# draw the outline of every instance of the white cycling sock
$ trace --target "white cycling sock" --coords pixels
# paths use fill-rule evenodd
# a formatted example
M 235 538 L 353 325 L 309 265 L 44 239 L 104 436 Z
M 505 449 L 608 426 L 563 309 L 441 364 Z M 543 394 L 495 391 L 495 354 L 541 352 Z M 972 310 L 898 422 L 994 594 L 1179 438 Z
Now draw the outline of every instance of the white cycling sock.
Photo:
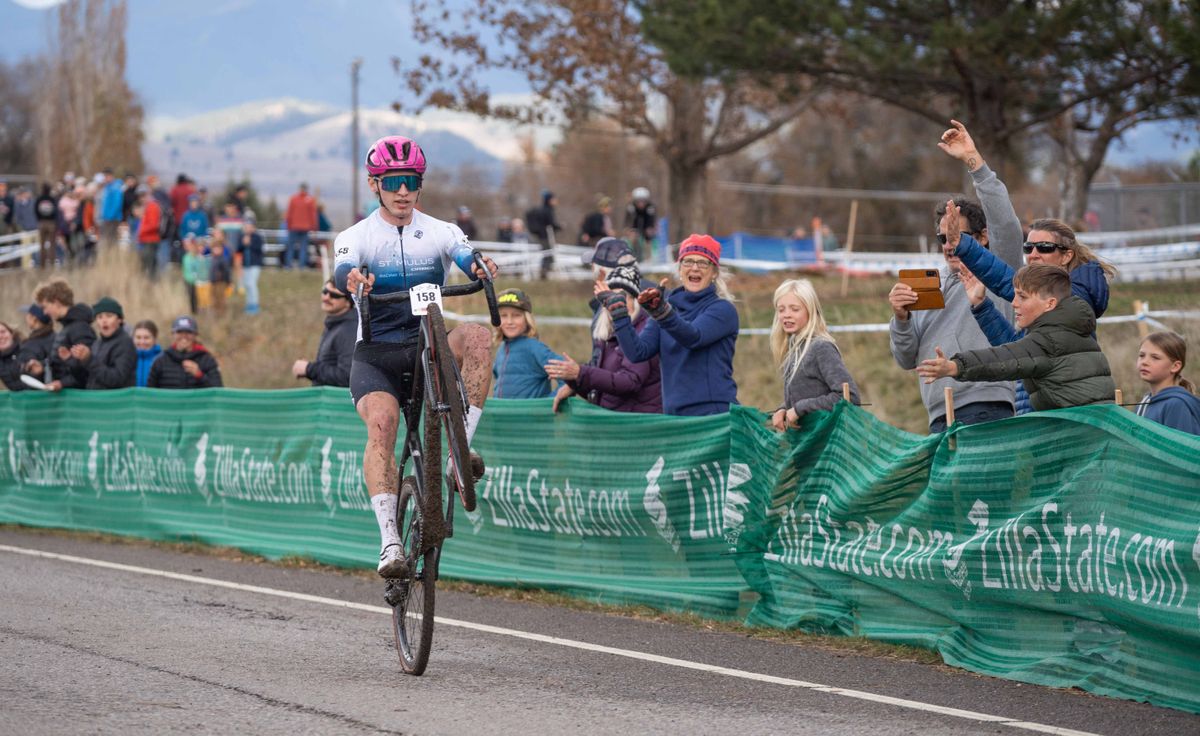
M 371 497 L 371 504 L 374 510 L 380 530 L 381 535 L 382 547 L 386 547 L 390 545 L 397 545 L 401 543 L 396 522 L 398 495 L 391 493 L 383 493 Z
M 468 407 L 466 419 L 466 432 L 469 446 L 472 441 L 479 423 L 482 416 L 482 409 L 472 405 Z

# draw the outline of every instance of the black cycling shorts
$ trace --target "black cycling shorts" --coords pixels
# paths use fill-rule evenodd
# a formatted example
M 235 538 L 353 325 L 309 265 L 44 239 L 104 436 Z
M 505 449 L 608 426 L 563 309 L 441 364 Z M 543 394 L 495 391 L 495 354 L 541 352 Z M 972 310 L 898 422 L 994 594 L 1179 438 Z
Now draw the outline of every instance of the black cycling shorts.
M 417 342 L 408 343 L 360 342 L 356 344 L 350 375 L 350 390 L 355 407 L 365 395 L 374 392 L 384 392 L 393 396 L 402 407 L 411 394 L 412 378 L 419 355 Z

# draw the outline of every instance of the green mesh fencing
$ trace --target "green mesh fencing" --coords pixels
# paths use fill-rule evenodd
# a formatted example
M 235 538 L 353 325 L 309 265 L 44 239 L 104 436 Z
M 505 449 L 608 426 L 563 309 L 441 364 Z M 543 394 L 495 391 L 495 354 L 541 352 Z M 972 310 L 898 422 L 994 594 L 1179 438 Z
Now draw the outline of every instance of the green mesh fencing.
M 765 415 L 738 408 L 731 415 L 731 470 L 725 515 L 726 531 L 746 580 L 761 597 L 747 619 L 752 624 L 855 635 L 935 649 L 950 664 L 983 673 L 1052 686 L 1075 686 L 1100 694 L 1143 700 L 1196 712 L 1200 702 L 1200 439 L 1144 421 L 1117 407 L 1091 407 L 1027 415 L 998 423 L 958 428 L 944 436 L 918 437 L 881 423 L 865 411 L 842 402 L 834 412 L 812 415 L 784 440 L 764 426 Z
M 0 430 L 5 450 L 0 465 L 0 521 L 100 531 L 163 540 L 192 539 L 211 544 L 234 546 L 272 558 L 295 555 L 333 564 L 364 567 L 378 557 L 378 532 L 360 470 L 366 433 L 344 389 L 311 389 L 266 392 L 233 390 L 0 393 Z M 558 416 L 547 399 L 490 401 L 473 445 L 489 460 L 488 473 L 478 486 L 479 508 L 471 515 L 457 510 L 454 536 L 445 546 L 441 571 L 448 577 L 499 584 L 517 584 L 564 591 L 610 603 L 643 604 L 719 617 L 735 616 L 746 586 L 720 533 L 728 448 L 728 417 L 688 418 L 618 414 L 575 400 Z
M 559 590 L 611 603 L 638 603 L 769 626 L 857 635 L 936 649 L 949 664 L 996 676 L 1138 699 L 1200 713 L 1200 440 L 1142 420 L 1113 406 L 1035 414 L 927 438 L 902 432 L 847 404 L 806 418 L 800 430 L 781 435 L 765 428 L 766 416 L 738 406 L 727 416 L 686 418 L 611 413 L 574 399 L 556 416 L 547 400 L 490 401 L 474 445 L 489 460 L 476 513 L 456 515 L 456 535 L 446 544 L 442 570 L 449 578 Z M 344 390 L 326 388 L 263 392 L 235 390 L 0 393 L 0 521 L 234 546 L 269 557 L 304 556 L 337 565 L 369 567 L 378 552 L 378 535 L 360 472 L 365 431 Z

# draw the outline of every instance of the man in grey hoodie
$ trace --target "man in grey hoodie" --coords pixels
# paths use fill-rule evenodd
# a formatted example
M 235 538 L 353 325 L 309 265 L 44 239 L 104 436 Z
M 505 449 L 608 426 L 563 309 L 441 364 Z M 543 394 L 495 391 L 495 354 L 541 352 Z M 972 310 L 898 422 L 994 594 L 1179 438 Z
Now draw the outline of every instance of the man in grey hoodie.
M 962 352 L 991 347 L 971 313 L 971 306 L 958 273 L 963 266 L 958 258 L 943 251 L 947 264 L 941 275 L 944 309 L 913 312 L 908 307 L 917 301 L 917 293 L 904 283 L 897 283 L 888 295 L 893 314 L 890 326 L 890 346 L 893 357 L 901 368 L 913 371 L 922 360 L 936 357 L 935 348 Z M 1023 232 L 1005 186 L 985 163 L 960 123 L 952 120 L 953 127 L 944 133 L 938 147 L 966 165 L 980 200 L 978 204 L 964 197 L 954 198 L 974 238 L 1015 269 L 1021 268 Z M 929 384 L 917 381 L 928 413 L 931 433 L 946 429 L 946 411 L 943 388 L 949 386 L 954 388 L 955 421 L 965 424 L 980 423 L 1013 416 L 1015 391 L 1013 382 L 987 382 L 965 383 L 949 378 L 941 378 Z M 989 292 L 988 296 L 1011 322 L 1012 305 Z M 944 243 L 941 222 L 946 206 L 943 201 L 935 210 L 935 225 L 939 239 Z

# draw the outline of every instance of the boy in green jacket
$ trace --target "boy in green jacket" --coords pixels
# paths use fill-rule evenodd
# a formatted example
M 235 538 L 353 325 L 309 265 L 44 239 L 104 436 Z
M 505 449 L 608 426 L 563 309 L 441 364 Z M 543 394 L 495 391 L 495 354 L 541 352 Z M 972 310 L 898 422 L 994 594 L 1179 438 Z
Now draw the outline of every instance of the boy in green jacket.
M 961 353 L 947 359 L 939 347 L 936 358 L 923 361 L 916 370 L 928 383 L 940 377 L 954 377 L 961 381 L 1024 380 L 1034 411 L 1092 404 L 1113 403 L 1115 390 L 1109 365 L 1095 337 L 1096 317 L 1087 302 L 1071 293 L 1070 275 L 1064 268 L 1043 264 L 1022 267 L 1013 278 L 1014 291 L 1013 308 L 1018 327 L 1028 331 L 1025 337 L 1001 346 Z

